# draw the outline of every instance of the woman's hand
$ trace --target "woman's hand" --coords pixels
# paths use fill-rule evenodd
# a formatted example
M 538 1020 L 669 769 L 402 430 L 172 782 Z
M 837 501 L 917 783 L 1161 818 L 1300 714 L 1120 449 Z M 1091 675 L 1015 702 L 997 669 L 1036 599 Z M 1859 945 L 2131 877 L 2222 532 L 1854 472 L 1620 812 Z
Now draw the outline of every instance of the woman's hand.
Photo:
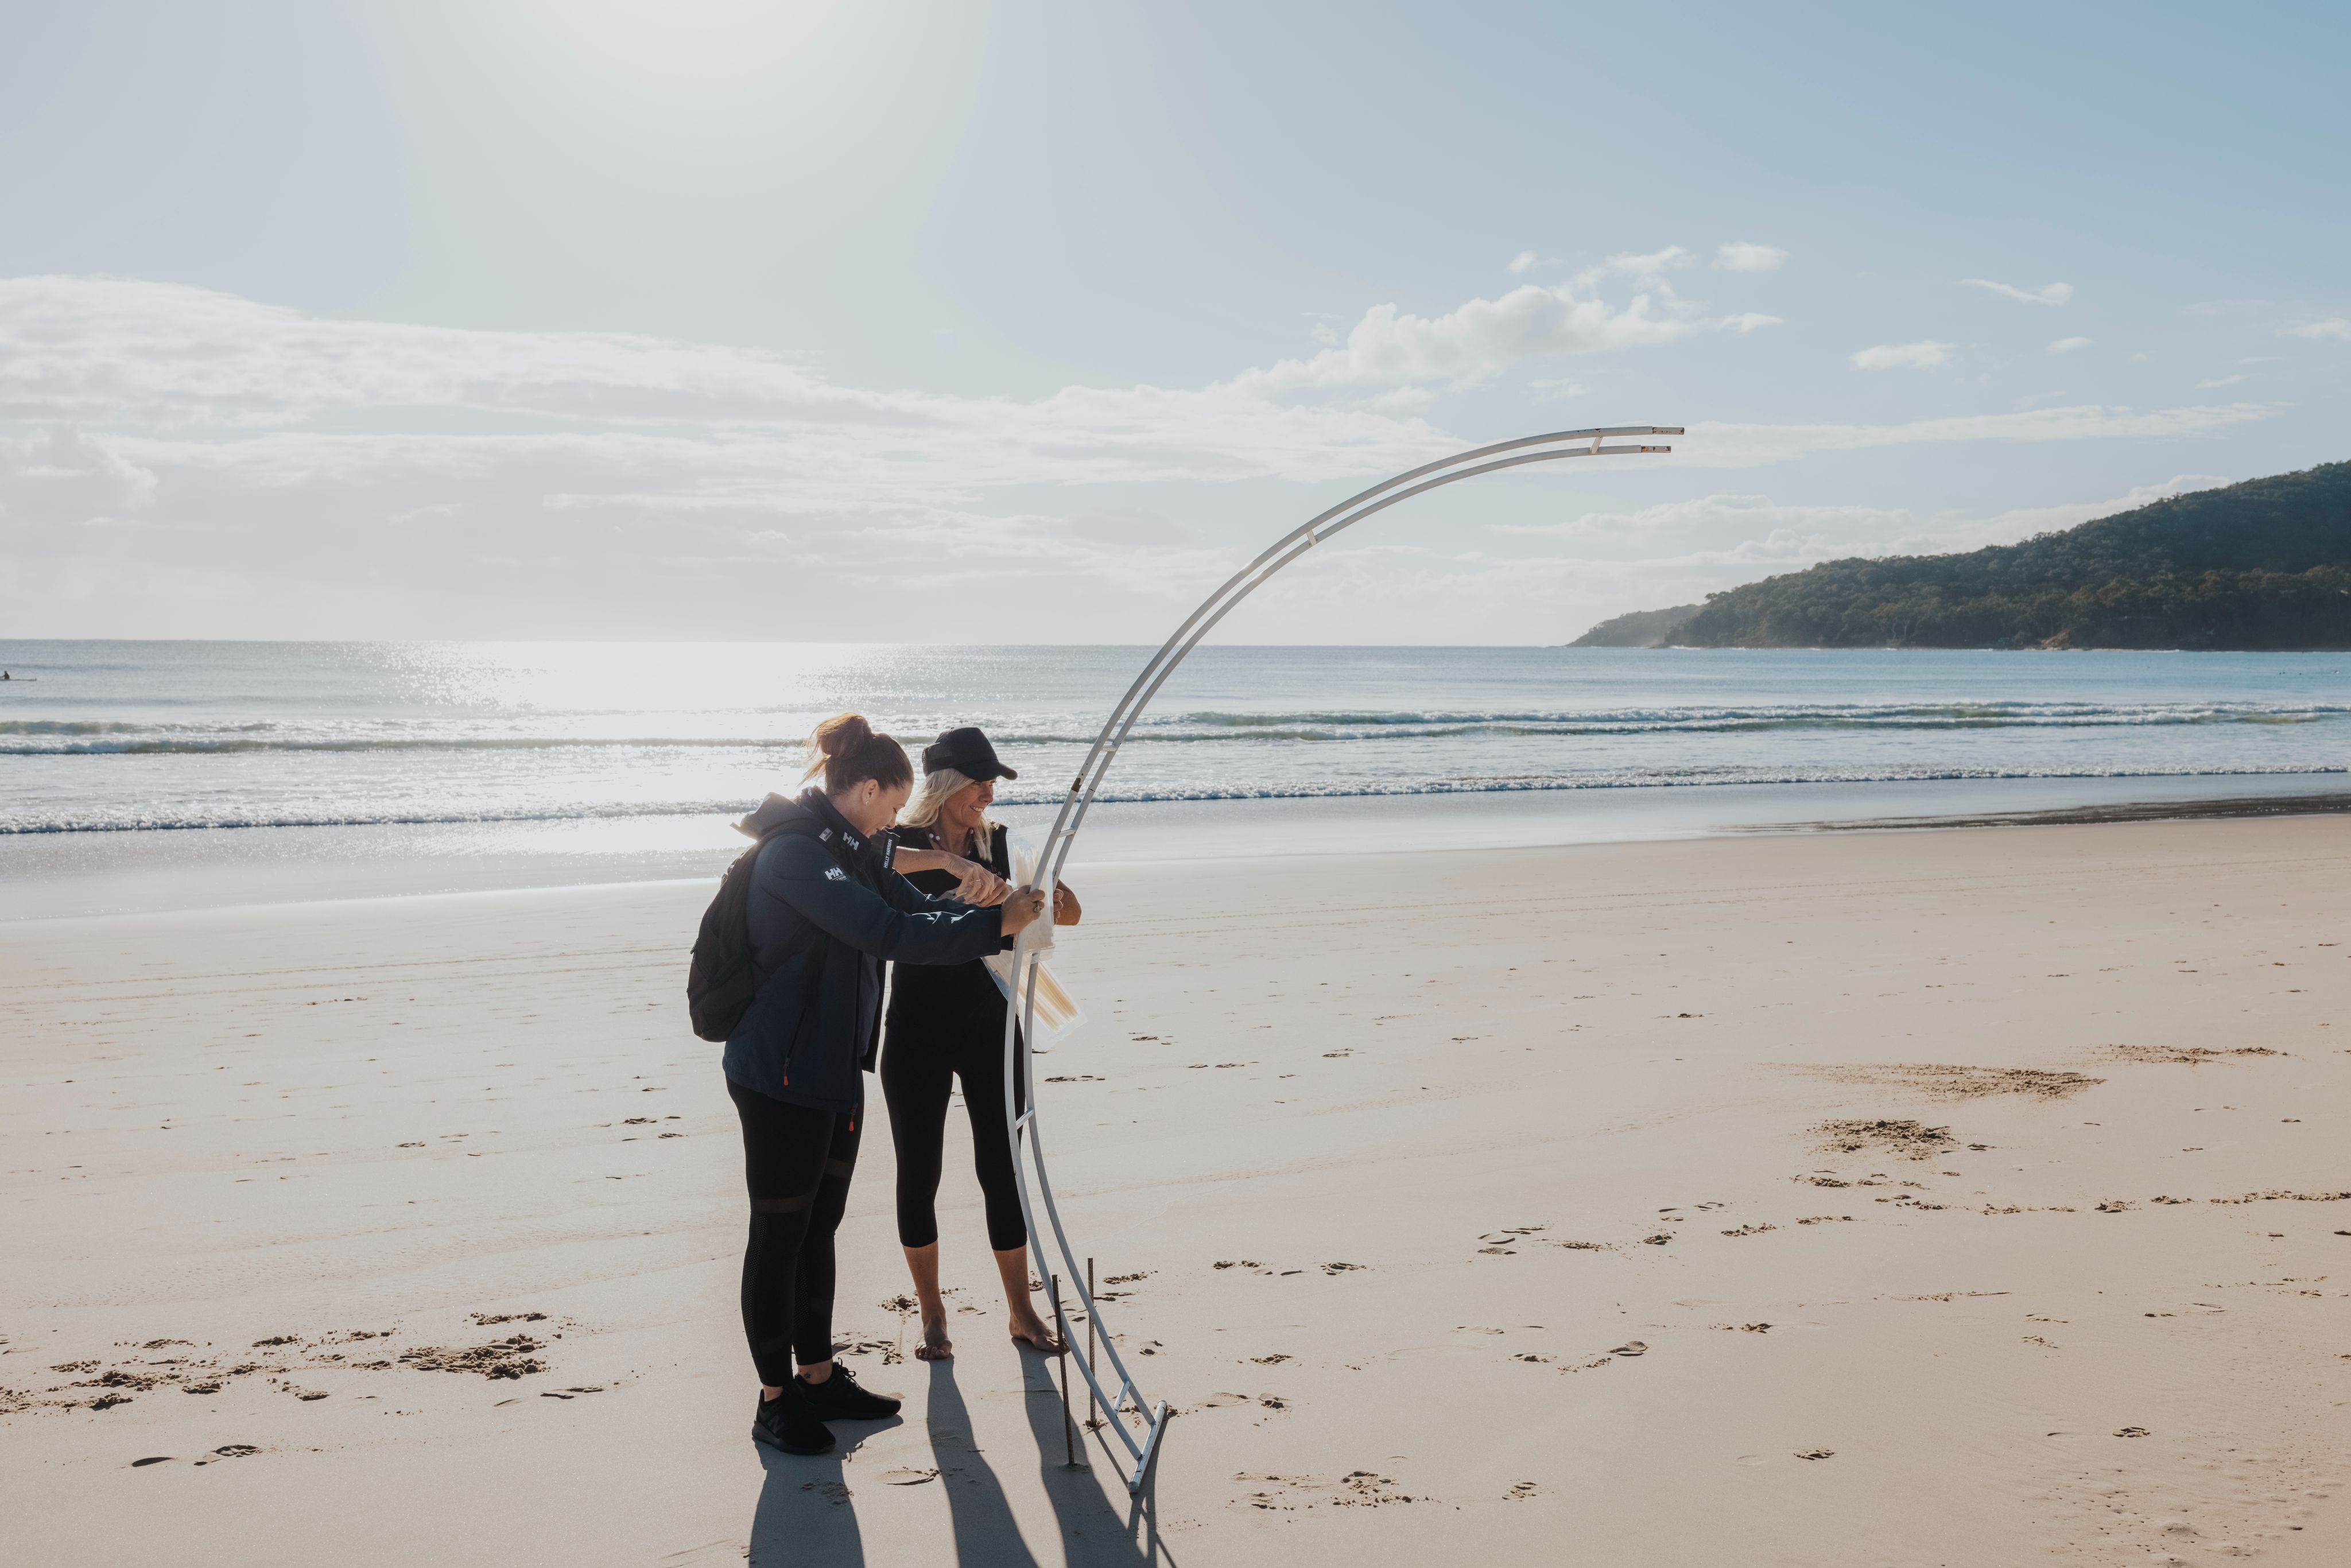
M 946 855 L 941 868 L 958 877 L 958 884 L 954 895 L 962 902 L 978 907 L 999 905 L 1012 891 L 1011 884 L 996 875 L 987 868 L 961 857 Z
M 1082 909 L 1078 898 L 1065 883 L 1057 883 L 1054 891 L 1053 919 L 1056 925 L 1077 925 L 1081 918 Z
M 1043 915 L 1045 902 L 1043 892 L 1035 890 L 1011 891 L 1002 903 L 1002 931 L 1005 936 L 1014 936 Z

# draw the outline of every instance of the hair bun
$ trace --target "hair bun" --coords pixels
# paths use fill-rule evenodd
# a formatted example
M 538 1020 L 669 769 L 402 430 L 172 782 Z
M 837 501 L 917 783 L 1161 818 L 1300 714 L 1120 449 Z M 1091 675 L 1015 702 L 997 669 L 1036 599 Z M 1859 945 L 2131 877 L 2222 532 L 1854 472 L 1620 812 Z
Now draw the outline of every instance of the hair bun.
M 903 747 L 892 736 L 875 732 L 864 716 L 853 712 L 836 715 L 819 725 L 810 740 L 816 756 L 803 779 L 823 774 L 827 794 L 837 794 L 869 778 L 890 789 L 912 782 L 912 766 Z
M 861 714 L 851 712 L 834 716 L 819 725 L 813 737 L 818 750 L 827 758 L 849 757 L 865 747 L 872 738 L 873 733 L 867 719 Z

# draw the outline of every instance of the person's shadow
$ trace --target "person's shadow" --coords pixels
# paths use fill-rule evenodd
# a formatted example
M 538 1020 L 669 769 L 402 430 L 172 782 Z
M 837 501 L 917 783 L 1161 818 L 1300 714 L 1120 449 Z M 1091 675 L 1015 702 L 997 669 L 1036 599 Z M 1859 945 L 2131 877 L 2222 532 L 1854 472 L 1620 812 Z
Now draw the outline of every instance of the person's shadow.
M 828 1568 L 861 1568 L 865 1562 L 861 1533 L 842 1467 L 848 1457 L 869 1436 L 902 1424 L 898 1417 L 881 1422 L 843 1423 L 834 1427 L 837 1447 L 829 1454 L 813 1458 L 785 1455 L 761 1443 L 753 1444 L 766 1476 L 755 1511 L 746 1562 L 753 1568 L 799 1568 L 814 1563 Z
M 1023 1354 L 1023 1394 L 1042 1485 L 1056 1516 L 1066 1568 L 1175 1568 L 1159 1532 L 1150 1486 L 1122 1512 L 1092 1472 L 1067 1468 L 1061 1406 L 1051 1358 Z M 766 1478 L 755 1512 L 747 1562 L 754 1568 L 862 1568 L 867 1559 L 842 1464 L 866 1437 L 900 1424 L 895 1417 L 883 1423 L 839 1423 L 833 1427 L 839 1447 L 817 1459 L 791 1457 L 758 1446 Z M 953 1361 L 929 1362 L 930 1384 L 925 1421 L 938 1477 L 948 1506 L 956 1568 L 1045 1568 L 1023 1537 L 1001 1483 L 974 1440 L 968 1410 L 955 1382 Z M 1124 1454 L 1115 1444 L 1105 1446 L 1081 1430 L 1076 1444 L 1081 1459 L 1096 1466 L 1114 1465 Z

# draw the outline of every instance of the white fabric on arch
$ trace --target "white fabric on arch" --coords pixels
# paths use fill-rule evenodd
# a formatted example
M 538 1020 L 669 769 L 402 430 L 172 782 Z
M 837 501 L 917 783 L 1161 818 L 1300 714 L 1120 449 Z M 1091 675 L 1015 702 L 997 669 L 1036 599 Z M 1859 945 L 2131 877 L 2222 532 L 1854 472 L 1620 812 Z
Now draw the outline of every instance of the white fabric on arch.
M 1019 1007 L 1016 965 L 1025 956 L 1033 964 L 1036 977 L 1034 1011 L 1029 1020 L 1029 1041 L 1030 1051 L 1043 1054 L 1088 1021 L 1081 1007 L 1044 962 L 1043 953 L 1054 945 L 1054 928 L 1049 911 L 1047 917 L 1031 925 L 1024 934 L 1019 951 L 991 954 L 983 961 L 1010 1006 Z M 1033 837 L 1025 831 L 1005 831 L 1014 883 L 1023 886 L 1035 873 L 1040 857 Z

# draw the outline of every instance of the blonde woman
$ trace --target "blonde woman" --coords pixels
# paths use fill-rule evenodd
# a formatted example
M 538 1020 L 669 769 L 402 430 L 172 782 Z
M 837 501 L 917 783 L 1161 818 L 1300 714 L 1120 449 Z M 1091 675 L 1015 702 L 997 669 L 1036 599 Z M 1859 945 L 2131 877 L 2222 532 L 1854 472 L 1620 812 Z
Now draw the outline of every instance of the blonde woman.
M 901 1239 L 920 1305 L 923 1326 L 918 1359 L 946 1359 L 953 1351 L 940 1285 L 935 1207 L 951 1086 L 959 1080 L 973 1137 L 976 1171 L 984 1198 L 988 1237 L 1010 1315 L 1010 1335 L 1018 1343 L 1050 1354 L 1061 1346 L 1031 1304 L 1027 1245 L 1005 1115 L 1002 1048 L 1006 999 L 981 960 L 950 965 L 893 965 L 880 1075 L 897 1158 L 896 1207 Z M 941 855 L 941 870 L 910 872 L 909 880 L 927 894 L 954 894 L 958 879 L 953 859 L 967 860 L 1010 883 L 1010 856 L 1002 828 L 986 818 L 997 779 L 1016 779 L 980 728 L 967 727 L 945 732 L 923 752 L 923 784 L 893 830 L 897 863 L 907 866 L 911 852 Z M 1064 884 L 1056 889 L 1053 915 L 1056 925 L 1076 925 L 1082 914 L 1078 900 Z M 1025 1103 L 1025 1083 L 1015 1083 L 1016 1095 Z

